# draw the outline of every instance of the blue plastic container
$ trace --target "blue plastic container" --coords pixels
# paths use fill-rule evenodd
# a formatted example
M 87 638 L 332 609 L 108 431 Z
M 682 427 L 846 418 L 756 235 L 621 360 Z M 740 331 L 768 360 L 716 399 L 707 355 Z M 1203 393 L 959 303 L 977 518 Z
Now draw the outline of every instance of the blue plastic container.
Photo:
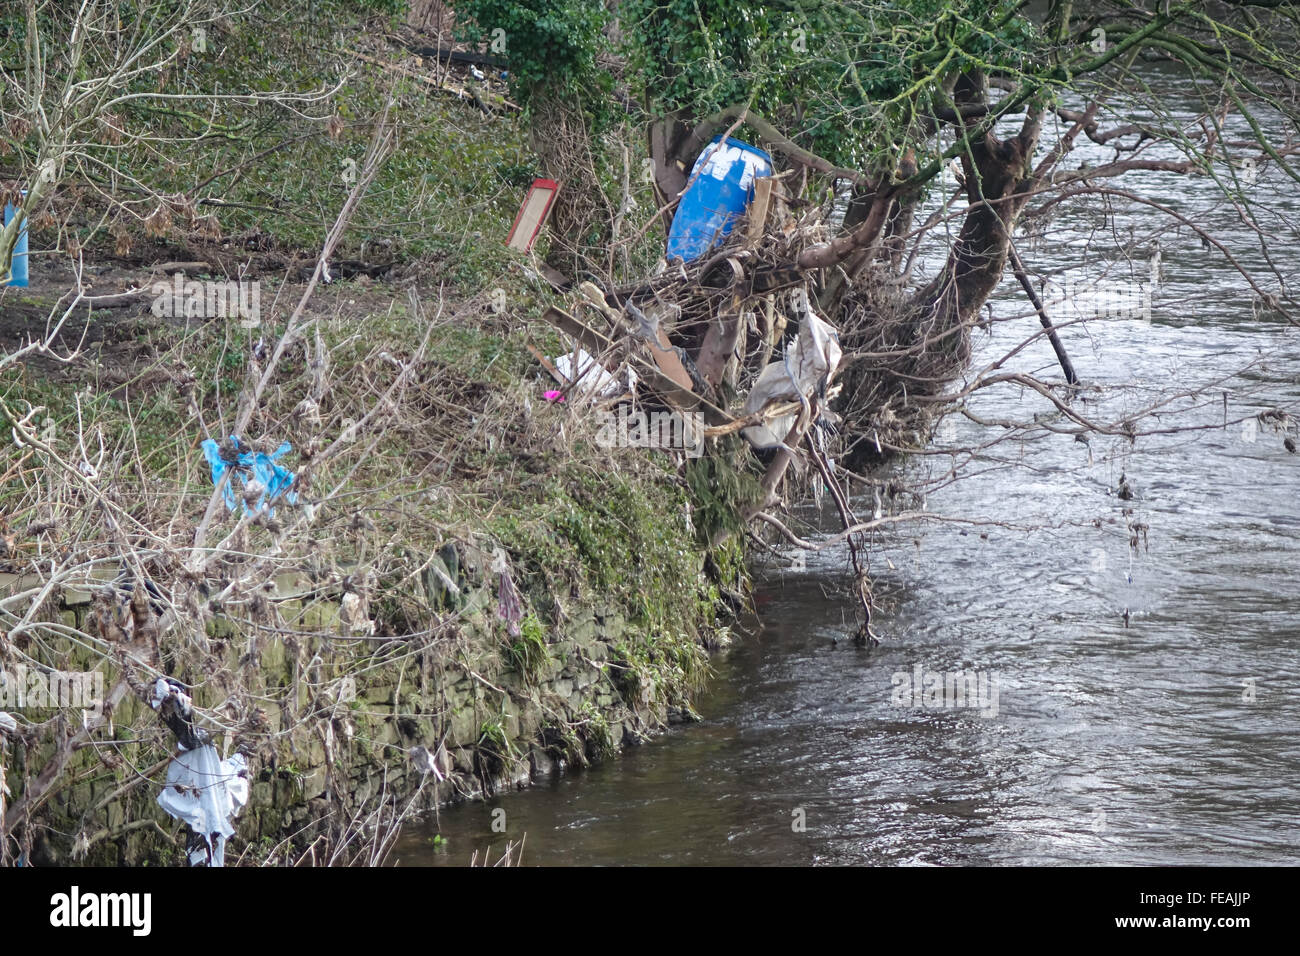
M 11 274 L 8 286 L 26 287 L 29 283 L 28 247 L 28 228 L 25 221 L 21 228 L 18 239 L 13 252 Z M 6 202 L 3 218 L 4 225 L 8 226 L 12 219 L 19 211 L 11 204 Z
M 769 154 L 730 137 L 723 144 L 719 135 L 702 151 L 691 172 L 690 185 L 680 201 L 669 234 L 666 254 L 670 260 L 675 257 L 689 262 L 703 255 L 725 238 L 745 211 L 754 194 L 754 179 L 772 175 L 772 164 Z

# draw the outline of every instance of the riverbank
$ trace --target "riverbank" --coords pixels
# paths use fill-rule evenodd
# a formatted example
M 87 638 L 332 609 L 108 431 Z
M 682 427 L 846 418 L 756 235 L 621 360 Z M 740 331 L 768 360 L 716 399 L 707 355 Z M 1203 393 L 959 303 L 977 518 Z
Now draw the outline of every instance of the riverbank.
M 0 289 L 0 417 L 10 442 L 0 459 L 0 670 L 13 676 L 83 673 L 102 691 L 89 709 L 7 692 L 0 727 L 0 862 L 172 865 L 183 860 L 184 829 L 156 805 L 177 740 L 147 703 L 159 676 L 182 685 L 221 755 L 246 754 L 250 788 L 226 861 L 319 864 L 378 852 L 401 820 L 430 808 L 519 787 L 555 769 L 594 764 L 692 714 L 692 701 L 747 592 L 741 543 L 710 544 L 746 501 L 717 492 L 728 455 L 708 459 L 600 441 L 601 404 L 583 395 L 547 401 L 553 382 L 535 355 L 562 356 L 570 344 L 539 316 L 562 299 L 540 273 L 550 237 L 543 232 L 533 256 L 505 248 L 506 235 L 537 166 L 524 118 L 503 97 L 504 81 L 412 53 L 436 43 L 386 16 L 326 5 L 214 21 L 162 80 L 197 97 L 234 88 L 285 92 L 246 102 L 215 98 L 212 116 L 130 110 L 104 119 L 97 134 L 153 193 L 114 192 L 106 215 L 99 190 L 71 177 L 52 192 L 48 209 L 31 220 L 31 286 Z M 201 443 L 234 461 L 233 436 L 294 476 L 293 493 L 268 500 L 237 475 L 226 507 Z M 332 223 L 347 208 L 326 281 L 309 283 Z M 0 162 L 0 179 L 23 179 L 22 139 Z M 621 261 L 619 277 L 641 274 L 655 237 Z M 630 186 L 652 221 L 651 185 Z M 393 137 L 370 171 L 378 129 Z M 731 489 L 753 479 L 727 474 Z
M 1207 406 L 1196 419 L 1207 437 L 1195 443 L 1173 434 L 1131 447 L 1121 439 L 1086 448 L 1065 434 L 1017 442 L 1018 464 L 948 482 L 946 458 L 913 457 L 897 463 L 897 479 L 928 490 L 932 521 L 882 529 L 871 542 L 880 646 L 868 652 L 844 640 L 844 601 L 826 593 L 847 575 L 843 549 L 809 553 L 803 561 L 754 559 L 754 593 L 762 637 L 737 641 L 713 661 L 714 676 L 695 702 L 702 721 L 673 731 L 622 759 L 534 790 L 459 807 L 407 828 L 392 855 L 402 866 L 466 866 L 474 852 L 498 859 L 512 842 L 527 866 L 758 866 L 1013 867 L 1289 866 L 1295 862 L 1294 792 L 1297 616 L 1300 612 L 1300 471 L 1278 434 L 1222 425 L 1222 407 Z M 1169 278 L 1181 291 L 1151 324 L 1117 321 L 1068 330 L 1071 354 L 1088 355 L 1090 374 L 1105 386 L 1092 408 L 1102 414 L 1214 379 L 1226 354 L 1265 353 L 1279 358 L 1252 382 L 1260 409 L 1295 406 L 1300 397 L 1294 330 L 1219 308 L 1208 295 L 1186 310 L 1193 288 L 1231 294 L 1223 271 L 1186 269 Z M 918 667 L 926 675 L 983 675 L 997 700 L 914 697 Z M 837 530 L 830 500 L 793 509 L 790 518 L 814 538 Z M 976 362 L 1000 359 L 1015 338 L 1007 323 L 976 341 Z M 1019 397 L 986 393 L 970 410 L 984 420 L 1017 415 Z M 947 442 L 950 447 L 972 447 L 985 432 L 964 419 Z M 998 317 L 1014 315 L 1021 306 L 1010 289 L 994 302 Z M 1026 371 L 1045 357 L 1019 355 L 1006 366 Z M 1120 497 L 1121 475 L 1138 487 L 1135 498 Z M 1147 541 L 1132 539 L 1130 526 L 1149 525 Z
M 350 830 L 370 838 L 407 814 L 516 787 L 558 768 L 596 763 L 692 714 L 691 702 L 745 587 L 740 545 L 708 548 L 686 475 L 697 465 L 677 453 L 605 447 L 595 440 L 597 414 L 540 399 L 545 386 L 524 345 L 556 348 L 524 318 L 461 302 L 429 311 L 417 286 L 342 283 L 314 297 L 310 347 L 275 379 L 248 433 L 291 445 L 279 463 L 301 476 L 300 500 L 252 522 L 219 508 L 211 537 L 222 542 L 198 576 L 186 562 L 186 540 L 214 491 L 198 439 L 217 435 L 256 353 L 232 346 L 225 324 L 97 312 L 66 327 L 60 344 L 83 350 L 71 363 L 30 362 L 5 372 L 5 403 L 41 407 L 54 423 L 51 450 L 106 447 L 89 489 L 13 450 L 21 480 L 6 483 L 6 668 L 100 673 L 105 690 L 128 687 L 91 743 L 78 747 L 76 711 L 26 707 L 6 741 L 10 850 L 36 864 L 178 862 L 183 841 L 155 800 L 174 741 L 144 701 L 158 674 L 182 682 L 222 750 L 249 754 L 251 794 L 228 858 L 290 862 L 314 843 L 321 863 Z M 113 624 L 131 615 L 123 582 L 141 571 L 156 590 L 156 618 L 124 633 Z M 24 293 L 24 306 L 39 314 L 60 282 L 47 272 Z M 138 526 L 106 542 L 104 510 Z M 203 393 L 195 379 L 215 367 L 233 378 Z M 373 435 L 338 441 L 350 422 L 368 422 Z M 392 368 L 395 355 L 419 370 L 409 381 Z M 42 775 L 57 763 L 59 784 L 41 792 Z M 109 477 L 114 490 L 107 505 L 94 494 Z M 294 288 L 275 287 L 262 293 L 292 300 Z

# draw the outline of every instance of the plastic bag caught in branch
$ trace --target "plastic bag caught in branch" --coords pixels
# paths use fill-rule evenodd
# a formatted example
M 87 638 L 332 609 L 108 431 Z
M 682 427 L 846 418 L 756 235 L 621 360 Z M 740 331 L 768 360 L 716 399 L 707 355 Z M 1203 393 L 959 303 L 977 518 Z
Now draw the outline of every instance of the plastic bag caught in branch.
M 237 753 L 222 761 L 207 732 L 194 727 L 192 700 L 179 682 L 159 676 L 154 685 L 149 702 L 176 734 L 180 751 L 169 765 L 165 784 L 157 799 L 159 806 L 172 817 L 185 823 L 191 832 L 186 852 L 191 866 L 223 867 L 225 843 L 234 832 L 233 819 L 249 798 L 248 768 L 244 754 Z
M 743 411 L 746 416 L 756 413 L 773 401 L 788 402 L 823 394 L 835 375 L 842 355 L 836 330 L 812 309 L 805 289 L 796 289 L 791 293 L 792 304 L 801 317 L 797 338 L 786 347 L 783 361 L 770 363 L 764 370 L 746 398 Z M 754 448 L 762 449 L 780 446 L 795 423 L 795 415 L 787 415 L 745 429 L 741 432 Z
M 202 841 L 191 846 L 188 855 L 191 866 L 223 867 L 225 843 L 234 834 L 233 819 L 249 798 L 246 757 L 238 752 L 222 762 L 214 745 L 207 745 L 192 751 L 182 751 L 169 764 L 165 786 L 157 799 L 159 806 L 172 817 L 185 823 Z
M 295 475 L 275 461 L 291 450 L 291 444 L 285 441 L 271 454 L 254 451 L 233 435 L 219 445 L 214 439 L 206 439 L 200 444 L 210 467 L 214 486 L 219 484 L 228 470 L 234 470 L 231 479 L 225 486 L 223 493 L 228 509 L 234 511 L 237 505 L 234 481 L 236 477 L 240 480 L 245 510 L 255 514 L 264 510 L 269 516 L 275 514 L 269 503 L 281 498 L 290 504 L 297 503 L 297 493 L 291 490 Z
M 504 550 L 497 548 L 494 552 L 491 570 L 498 575 L 498 617 L 506 623 L 507 629 L 511 637 L 517 637 L 521 635 L 520 621 L 522 617 L 521 599 L 510 573 L 508 560 Z

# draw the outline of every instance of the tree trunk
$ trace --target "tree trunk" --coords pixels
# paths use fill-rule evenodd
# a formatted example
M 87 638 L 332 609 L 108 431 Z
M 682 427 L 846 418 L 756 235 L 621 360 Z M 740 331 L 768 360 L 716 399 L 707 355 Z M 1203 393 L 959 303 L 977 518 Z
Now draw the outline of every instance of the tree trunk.
M 963 74 L 954 88 L 955 116 L 962 116 L 970 146 L 962 161 L 970 207 L 944 267 L 924 287 L 892 308 L 880 307 L 878 290 L 851 289 L 847 295 L 840 329 L 847 350 L 897 353 L 887 358 L 853 364 L 843 373 L 844 397 L 841 411 L 851 432 L 857 433 L 845 458 L 850 468 L 858 470 L 890 455 L 888 445 L 910 446 L 929 427 L 924 398 L 937 392 L 970 359 L 969 330 L 1006 270 L 1013 228 L 1028 198 L 1030 175 L 1028 164 L 1037 141 L 1042 114 L 1032 107 L 1019 134 L 1003 141 L 991 133 L 975 137 L 981 106 L 987 102 L 987 86 L 981 73 Z M 887 224 L 892 238 L 906 233 L 909 210 L 896 208 Z M 901 246 L 890 249 L 887 238 L 885 251 L 892 260 L 902 255 Z
M 971 322 L 1000 280 L 1008 260 L 1009 238 L 1027 198 L 1028 161 L 1037 142 L 1037 120 L 1032 111 L 1019 135 L 1004 141 L 990 133 L 971 141 L 969 153 L 961 158 L 971 206 L 944 269 L 914 295 L 910 304 L 917 314 L 922 330 L 941 333 Z M 986 89 L 982 75 L 963 75 L 955 92 L 959 106 L 986 100 Z M 979 121 L 973 118 L 966 120 L 967 130 Z

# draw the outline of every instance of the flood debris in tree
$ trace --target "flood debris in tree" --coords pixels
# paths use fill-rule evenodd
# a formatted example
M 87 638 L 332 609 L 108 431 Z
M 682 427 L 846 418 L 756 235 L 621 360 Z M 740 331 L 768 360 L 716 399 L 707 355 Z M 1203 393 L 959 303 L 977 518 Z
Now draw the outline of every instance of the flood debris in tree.
M 828 404 L 839 393 L 835 378 L 843 355 L 836 328 L 817 312 L 813 278 L 787 265 L 822 240 L 826 227 L 818 215 L 793 216 L 783 181 L 789 172 L 775 173 L 769 154 L 721 134 L 701 151 L 686 182 L 657 275 L 632 288 L 603 289 L 591 281 L 581 283 L 572 314 L 553 306 L 543 317 L 573 341 L 581 378 L 590 374 L 587 358 L 597 364 L 598 397 L 614 399 L 601 407 L 638 403 L 681 417 L 701 415 L 704 438 L 720 439 L 739 432 L 762 465 L 761 498 L 745 507 L 745 522 L 781 501 L 783 483 L 790 469 L 831 486 L 847 529 L 855 523 L 833 459 L 824 454 L 828 434 L 840 421 Z M 862 620 L 857 635 L 870 642 L 870 595 L 866 569 L 850 536 Z M 573 374 L 563 355 L 547 368 L 563 382 Z M 610 386 L 621 378 L 629 384 L 621 396 Z
M 169 765 L 165 783 L 157 799 L 159 806 L 172 817 L 185 823 L 188 829 L 186 851 L 190 866 L 223 867 L 226 841 L 235 833 L 233 820 L 249 798 L 248 767 L 245 756 L 238 752 L 223 760 L 207 731 L 194 725 L 192 700 L 177 681 L 158 677 L 149 702 L 176 737 L 180 751 Z
M 292 505 L 298 498 L 292 489 L 294 474 L 276 461 L 291 450 L 291 445 L 285 441 L 270 453 L 243 444 L 237 435 L 233 435 L 219 444 L 213 439 L 205 439 L 200 445 L 211 469 L 214 486 L 220 487 L 229 510 L 234 511 L 238 507 L 233 482 L 236 477 L 240 480 L 242 501 L 246 512 L 253 514 L 264 512 L 269 516 L 275 515 L 270 503 L 282 498 Z

